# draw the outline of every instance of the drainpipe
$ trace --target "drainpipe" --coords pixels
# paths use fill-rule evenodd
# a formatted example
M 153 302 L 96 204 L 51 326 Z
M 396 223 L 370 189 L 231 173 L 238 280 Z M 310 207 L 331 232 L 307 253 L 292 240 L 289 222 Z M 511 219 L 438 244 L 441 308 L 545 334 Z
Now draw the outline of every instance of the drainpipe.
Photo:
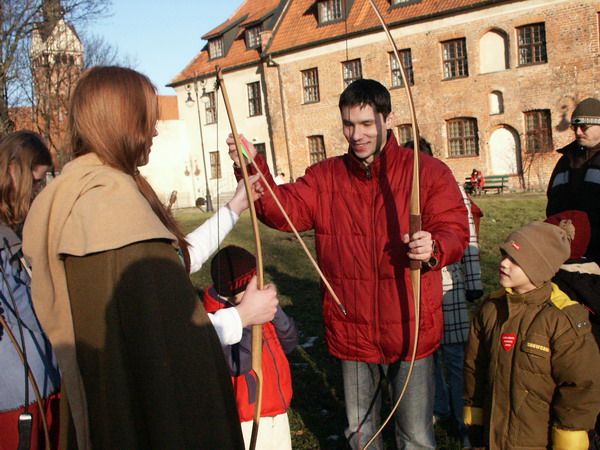
M 291 158 L 289 139 L 287 124 L 287 119 L 285 107 L 284 94 L 281 73 L 280 65 L 273 60 L 271 55 L 268 55 L 267 60 L 267 67 L 276 67 L 277 69 L 278 83 L 282 109 L 282 116 L 284 129 L 284 133 L 286 146 L 286 152 L 288 159 L 288 164 L 289 182 L 293 182 L 295 177 L 294 176 Z

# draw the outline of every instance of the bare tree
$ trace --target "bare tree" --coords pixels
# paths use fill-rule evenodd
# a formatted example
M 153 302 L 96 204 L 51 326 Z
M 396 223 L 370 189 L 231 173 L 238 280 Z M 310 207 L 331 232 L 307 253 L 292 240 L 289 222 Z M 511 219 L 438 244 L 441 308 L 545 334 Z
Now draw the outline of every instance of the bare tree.
M 85 69 L 96 66 L 120 66 L 134 69 L 139 65 L 139 61 L 134 57 L 128 54 L 124 54 L 114 45 L 109 42 L 102 36 L 95 34 L 81 34 L 85 58 L 84 65 Z
M 30 126 L 44 136 L 56 156 L 55 165 L 58 169 L 66 162 L 65 137 L 69 99 L 82 71 L 86 68 L 98 65 L 115 65 L 131 67 L 136 65 L 135 60 L 121 54 L 117 48 L 100 36 L 77 33 L 69 24 L 60 23 L 46 42 L 40 43 L 37 31 L 35 31 L 32 41 L 31 61 L 29 65 L 30 73 L 28 84 L 22 91 L 29 95 L 28 104 L 32 104 L 31 115 Z M 20 123 L 28 123 L 28 118 L 21 118 Z M 56 46 L 54 40 L 61 40 Z
M 87 23 L 106 15 L 111 4 L 110 0 L 0 0 L 0 136 L 11 130 L 14 125 L 9 114 L 9 108 L 13 106 L 22 106 L 27 99 L 35 97 L 26 87 L 32 76 L 31 68 L 30 47 L 32 36 L 36 30 L 43 36 L 49 35 L 53 28 L 57 17 L 63 17 L 68 23 L 83 27 Z

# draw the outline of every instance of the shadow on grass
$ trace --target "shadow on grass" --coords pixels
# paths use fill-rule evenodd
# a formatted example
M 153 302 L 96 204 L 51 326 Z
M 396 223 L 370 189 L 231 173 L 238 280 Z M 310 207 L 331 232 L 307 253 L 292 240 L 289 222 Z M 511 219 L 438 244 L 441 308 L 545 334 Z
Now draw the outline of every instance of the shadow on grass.
M 339 361 L 328 354 L 324 341 L 320 284 L 313 279 L 292 276 L 279 270 L 274 266 L 269 266 L 264 269 L 271 280 L 276 284 L 280 297 L 289 299 L 289 304 L 283 307 L 287 314 L 297 321 L 300 332 L 300 339 L 298 348 L 288 356 L 292 373 L 294 393 L 289 414 L 292 433 L 293 449 L 347 449 L 343 433 L 346 425 L 341 372 Z

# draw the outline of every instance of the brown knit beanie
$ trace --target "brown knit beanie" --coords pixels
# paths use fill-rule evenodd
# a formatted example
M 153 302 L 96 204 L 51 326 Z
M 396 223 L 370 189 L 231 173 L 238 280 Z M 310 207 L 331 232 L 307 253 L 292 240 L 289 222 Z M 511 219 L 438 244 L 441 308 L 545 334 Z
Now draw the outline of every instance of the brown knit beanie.
M 238 246 L 230 245 L 220 250 L 213 258 L 211 264 L 211 274 L 214 286 L 219 295 L 223 297 L 232 297 L 245 290 L 251 279 L 256 273 L 256 258 L 246 250 Z
M 559 226 L 539 221 L 533 222 L 509 234 L 505 241 L 500 248 L 516 262 L 535 286 L 539 286 L 553 277 L 565 261 L 569 258 L 571 249 L 570 242 L 574 236 L 574 228 L 570 220 L 560 222 Z
M 587 98 L 579 103 L 575 109 L 572 115 L 571 120 L 571 125 L 582 124 L 600 125 L 600 101 L 596 99 L 592 98 Z

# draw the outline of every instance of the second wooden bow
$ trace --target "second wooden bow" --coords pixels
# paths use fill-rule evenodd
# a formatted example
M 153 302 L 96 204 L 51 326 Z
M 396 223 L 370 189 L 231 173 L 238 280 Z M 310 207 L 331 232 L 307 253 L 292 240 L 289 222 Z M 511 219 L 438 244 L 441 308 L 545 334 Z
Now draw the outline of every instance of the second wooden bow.
M 261 243 L 255 206 L 252 196 L 252 188 L 247 171 L 241 144 L 222 74 L 221 70 L 217 65 L 216 69 L 218 86 L 220 87 L 235 142 L 236 147 L 248 199 L 249 206 L 255 241 L 256 258 L 257 266 L 257 288 L 261 291 L 264 287 L 264 274 Z M 263 383 L 262 364 L 263 329 L 262 325 L 252 325 L 252 369 L 255 373 L 256 387 L 256 401 L 254 413 L 250 449 L 254 450 L 256 447 L 262 404 Z

